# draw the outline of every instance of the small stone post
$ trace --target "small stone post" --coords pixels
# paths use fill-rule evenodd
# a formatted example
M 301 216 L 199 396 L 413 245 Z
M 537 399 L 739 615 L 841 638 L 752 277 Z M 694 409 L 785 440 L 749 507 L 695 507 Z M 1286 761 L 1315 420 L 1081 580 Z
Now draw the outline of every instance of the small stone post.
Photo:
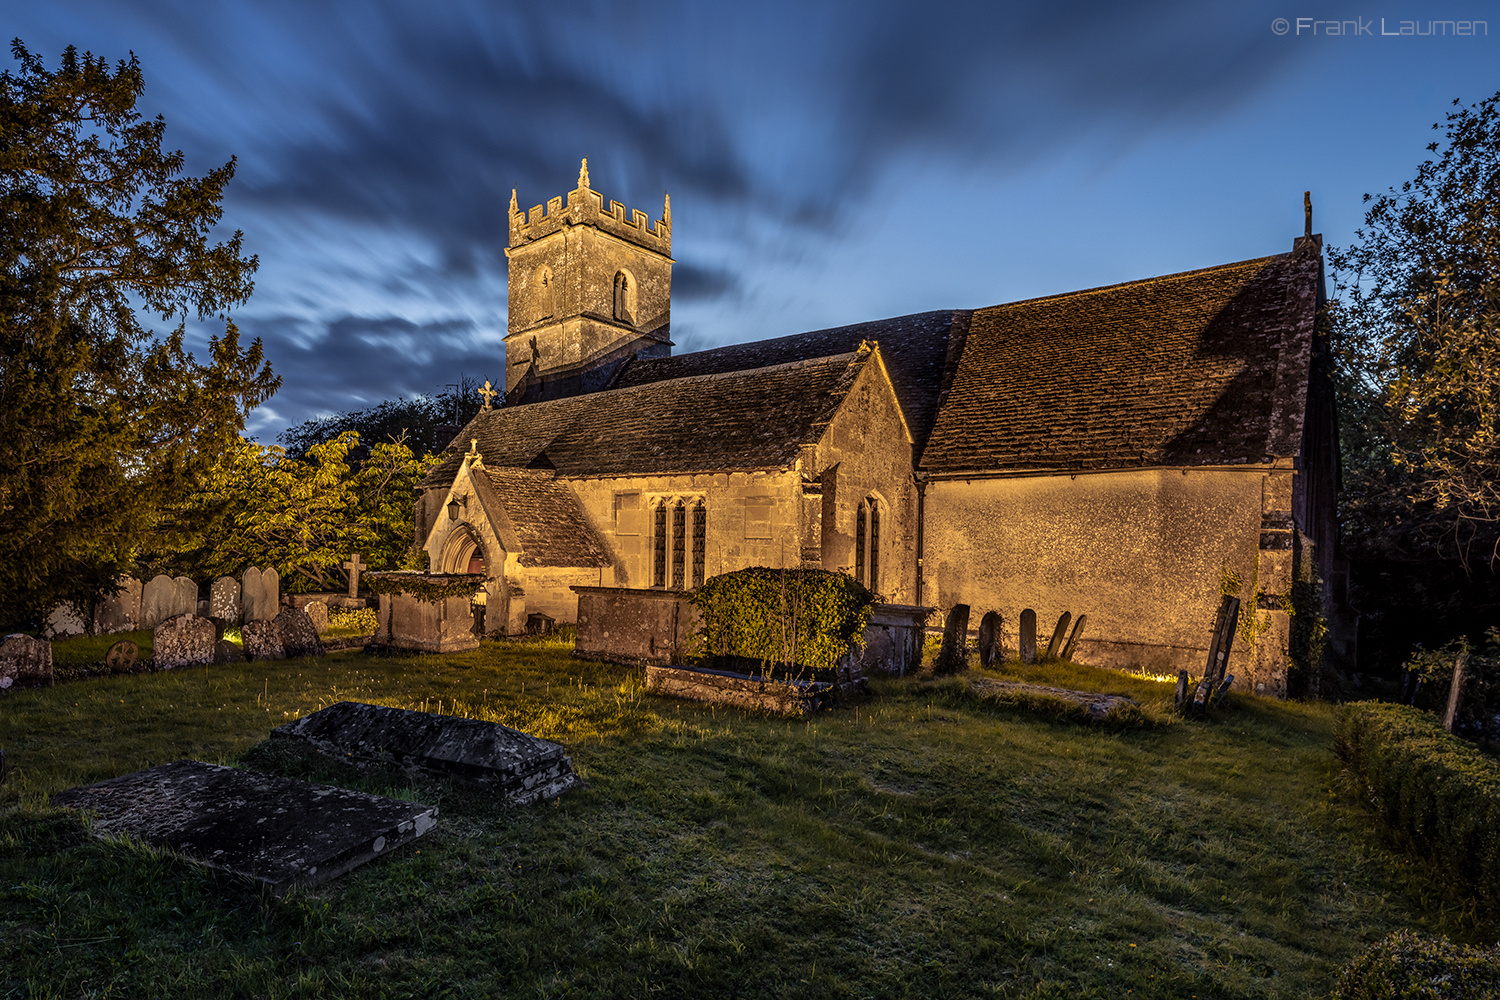
M 986 613 L 981 620 L 978 636 L 978 644 L 981 668 L 990 669 L 1000 659 L 1001 647 L 999 640 L 1002 627 L 1001 616 L 993 610 Z
M 1036 627 L 1036 614 L 1034 610 L 1029 608 L 1021 611 L 1020 622 L 1020 644 L 1019 653 L 1022 663 L 1033 664 L 1037 662 Z

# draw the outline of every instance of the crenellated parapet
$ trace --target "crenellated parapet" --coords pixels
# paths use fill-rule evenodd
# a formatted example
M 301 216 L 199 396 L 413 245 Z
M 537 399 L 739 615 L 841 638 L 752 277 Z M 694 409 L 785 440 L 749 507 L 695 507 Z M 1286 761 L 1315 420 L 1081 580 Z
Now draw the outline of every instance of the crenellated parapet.
M 517 248 L 548 236 L 568 226 L 587 225 L 641 247 L 671 257 L 671 211 L 669 195 L 665 199 L 662 217 L 653 224 L 641 210 L 628 210 L 621 202 L 609 201 L 607 209 L 601 194 L 590 188 L 587 159 L 583 159 L 577 187 L 568 193 L 566 199 L 554 197 L 543 206 L 538 204 L 525 213 L 519 210 L 516 193 L 513 189 L 509 213 L 509 246 Z

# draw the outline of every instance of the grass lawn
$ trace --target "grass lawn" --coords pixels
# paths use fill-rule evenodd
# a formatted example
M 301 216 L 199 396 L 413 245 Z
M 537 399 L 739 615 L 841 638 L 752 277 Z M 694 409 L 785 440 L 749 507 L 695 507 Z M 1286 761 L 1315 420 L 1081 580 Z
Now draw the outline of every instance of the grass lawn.
M 1169 720 L 1170 686 L 1074 666 L 1028 670 L 1031 679 L 1140 697 L 1156 726 L 1103 728 L 1029 714 L 969 696 L 962 680 L 876 681 L 873 699 L 802 722 L 655 698 L 642 692 L 640 670 L 573 660 L 565 643 L 496 644 L 449 657 L 373 658 L 355 650 L 322 658 L 93 679 L 0 698 L 0 742 L 12 773 L 0 790 L 0 997 L 734 996 L 739 997 L 1304 997 L 1325 995 L 1339 963 L 1399 926 L 1481 942 L 1495 937 L 1383 842 L 1342 780 L 1330 746 L 1331 708 L 1240 697 L 1210 723 Z M 282 898 L 135 844 L 93 840 L 76 817 L 46 805 L 50 792 L 184 757 L 255 767 L 438 804 L 439 827 L 424 838 L 326 885 Z M 391 773 L 367 776 L 263 743 L 273 726 L 343 698 L 487 717 L 566 744 L 587 786 L 539 808 L 503 809 L 476 791 Z

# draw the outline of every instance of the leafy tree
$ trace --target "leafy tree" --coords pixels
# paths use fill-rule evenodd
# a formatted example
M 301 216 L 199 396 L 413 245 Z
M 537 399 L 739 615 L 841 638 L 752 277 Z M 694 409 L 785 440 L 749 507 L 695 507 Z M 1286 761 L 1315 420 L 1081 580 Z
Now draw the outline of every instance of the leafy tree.
M 1445 140 L 1427 146 L 1437 156 L 1422 163 L 1413 179 L 1371 199 L 1355 244 L 1329 253 L 1340 282 L 1334 314 L 1347 473 L 1345 525 L 1356 538 L 1469 562 L 1473 557 L 1500 563 L 1500 253 L 1500 95 L 1448 113 Z
M 350 453 L 360 447 L 358 433 L 348 431 L 327 442 L 312 445 L 302 460 L 288 456 L 281 448 L 240 440 L 182 501 L 167 511 L 152 567 L 156 571 L 187 571 L 215 575 L 237 575 L 247 566 L 275 567 L 289 592 L 306 592 L 342 588 L 342 564 L 351 552 L 361 552 L 367 564 L 374 569 L 395 568 L 412 545 L 415 489 L 435 458 L 418 459 L 403 441 L 375 444 L 356 472 L 347 461 Z
M 481 404 L 477 391 L 479 384 L 473 377 L 461 376 L 456 392 L 448 392 L 438 396 L 419 396 L 386 400 L 370 408 L 305 421 L 283 432 L 279 438 L 286 447 L 287 454 L 297 458 L 308 454 L 314 445 L 328 441 L 347 431 L 356 431 L 365 443 L 403 440 L 416 455 L 441 453 L 448 444 L 452 433 L 443 431 L 445 427 L 463 427 L 479 411 Z M 357 463 L 358 455 L 350 457 Z
M 19 67 L 0 75 L 0 603 L 13 621 L 62 598 L 86 602 L 111 586 L 169 498 L 237 442 L 247 413 L 279 387 L 257 340 L 245 351 L 224 312 L 249 297 L 257 258 L 244 255 L 239 231 L 225 242 L 210 242 L 234 160 L 200 178 L 184 176 L 182 153 L 161 150 L 165 121 L 143 119 L 135 107 L 145 84 L 135 56 L 111 68 L 103 59 L 68 48 L 53 73 L 17 39 L 11 48 Z M 202 362 L 183 349 L 187 322 L 219 315 L 225 324 Z M 152 313 L 174 326 L 160 339 L 141 324 Z

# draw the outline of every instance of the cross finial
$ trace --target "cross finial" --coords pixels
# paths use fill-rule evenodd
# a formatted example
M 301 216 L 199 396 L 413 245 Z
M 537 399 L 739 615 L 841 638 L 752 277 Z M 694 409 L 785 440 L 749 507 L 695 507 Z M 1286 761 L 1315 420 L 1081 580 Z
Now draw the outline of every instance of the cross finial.
M 471 438 L 471 447 L 464 457 L 469 461 L 480 460 L 481 456 L 477 446 L 477 438 Z
M 589 189 L 590 185 L 590 181 L 587 163 L 587 157 L 582 159 L 580 171 L 578 177 L 578 187 L 581 189 Z
M 1305 191 L 1304 196 L 1305 236 L 1310 238 L 1312 235 L 1312 207 L 1310 195 L 1310 191 Z
M 475 391 L 484 398 L 483 410 L 487 411 L 492 408 L 491 403 L 492 399 L 497 396 L 502 394 L 493 388 L 488 378 L 484 383 L 482 388 Z

